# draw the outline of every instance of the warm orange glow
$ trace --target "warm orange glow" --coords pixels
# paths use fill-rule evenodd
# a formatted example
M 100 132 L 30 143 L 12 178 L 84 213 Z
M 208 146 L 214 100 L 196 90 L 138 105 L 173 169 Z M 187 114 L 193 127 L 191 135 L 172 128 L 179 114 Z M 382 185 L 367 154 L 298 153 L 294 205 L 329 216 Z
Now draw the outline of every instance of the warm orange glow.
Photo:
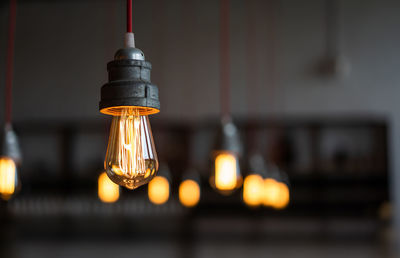
M 285 184 L 280 182 L 279 185 L 279 196 L 274 206 L 274 208 L 279 209 L 284 209 L 289 203 L 290 199 L 290 195 L 288 186 Z
M 155 204 L 159 205 L 163 204 L 168 201 L 170 189 L 168 180 L 164 177 L 160 176 L 156 176 L 149 182 L 148 187 L 148 196 L 150 201 Z
M 187 207 L 191 207 L 196 206 L 200 199 L 200 187 L 198 183 L 196 181 L 192 180 L 185 180 L 180 184 L 179 189 L 179 199 L 182 205 L 186 206 Z
M 262 204 L 263 199 L 264 187 L 264 182 L 263 178 L 259 175 L 255 174 L 251 174 L 251 175 L 246 176 L 243 186 L 243 200 L 247 205 L 252 206 L 257 206 L 261 204 Z
M 269 206 L 274 207 L 279 197 L 280 189 L 277 181 L 271 178 L 268 178 L 264 180 L 264 186 L 263 203 L 265 206 Z
M 140 115 L 138 109 L 131 108 L 126 110 L 122 115 L 113 117 L 111 128 L 105 163 L 106 172 L 112 181 L 117 184 L 133 189 L 149 182 L 155 174 L 158 168 L 158 162 L 153 139 L 148 117 Z
M 101 173 L 98 179 L 98 196 L 101 201 L 107 203 L 111 203 L 116 202 L 119 198 L 119 186 L 111 181 L 105 172 Z
M 237 170 L 237 159 L 234 154 L 229 153 L 225 152 L 217 155 L 215 159 L 215 187 L 220 190 L 226 191 L 232 190 L 236 188 L 238 179 Z
M 12 159 L 5 157 L 1 157 L 0 160 L 0 194 L 2 199 L 7 200 L 8 200 L 15 191 L 16 183 L 16 167 L 15 163 Z
M 269 206 L 274 208 L 277 209 L 282 209 L 286 207 L 289 203 L 290 199 L 290 194 L 288 186 L 285 183 L 279 182 L 273 179 L 269 178 L 268 178 L 264 180 L 264 192 L 263 203 L 265 206 Z
M 100 112 L 104 114 L 116 116 L 120 116 L 124 114 L 125 110 L 130 109 L 135 109 L 139 111 L 139 115 L 149 115 L 158 113 L 161 111 L 158 109 L 149 107 L 129 106 L 112 106 L 114 107 L 109 107 L 101 109 Z

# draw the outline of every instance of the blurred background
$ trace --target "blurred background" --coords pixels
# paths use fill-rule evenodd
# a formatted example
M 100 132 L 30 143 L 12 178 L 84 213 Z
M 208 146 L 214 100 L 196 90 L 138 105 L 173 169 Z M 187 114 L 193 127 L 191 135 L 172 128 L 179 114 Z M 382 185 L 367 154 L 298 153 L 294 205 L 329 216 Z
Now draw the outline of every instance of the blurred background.
M 135 0 L 133 4 L 133 29 L 138 47 L 152 64 L 152 82 L 160 88 L 161 113 L 150 117 L 156 148 L 161 165 L 159 173 L 167 178 L 168 193 L 158 201 L 151 200 L 149 186 L 145 185 L 133 191 L 121 188 L 110 204 L 102 201 L 98 195 L 111 118 L 98 112 L 100 89 L 107 81 L 106 65 L 124 42 L 126 2 L 118 0 L 19 0 L 17 4 L 13 96 L 13 125 L 18 135 L 24 160 L 19 168 L 20 190 L 10 200 L 1 202 L 0 257 L 230 257 L 398 257 L 396 236 L 400 231 L 400 131 L 400 72 L 400 33 L 400 2 L 393 0 L 302 0 L 231 0 L 229 10 L 231 88 L 230 93 L 231 111 L 243 146 L 240 167 L 243 178 L 252 173 L 254 156 L 264 160 L 264 177 L 272 177 L 284 183 L 290 193 L 284 205 L 246 204 L 243 186 L 229 195 L 222 195 L 208 184 L 212 168 L 212 153 L 220 126 L 220 101 L 224 92 L 220 90 L 220 1 L 211 0 Z M 8 0 L 0 2 L 0 78 L 5 78 L 9 9 Z M 180 196 L 180 185 L 185 176 L 195 171 L 201 198 L 187 207 Z M 4 82 L 0 86 L 0 98 L 4 103 Z M 0 121 L 4 121 L 4 112 L 0 112 Z M 190 187 L 188 196 L 194 196 Z

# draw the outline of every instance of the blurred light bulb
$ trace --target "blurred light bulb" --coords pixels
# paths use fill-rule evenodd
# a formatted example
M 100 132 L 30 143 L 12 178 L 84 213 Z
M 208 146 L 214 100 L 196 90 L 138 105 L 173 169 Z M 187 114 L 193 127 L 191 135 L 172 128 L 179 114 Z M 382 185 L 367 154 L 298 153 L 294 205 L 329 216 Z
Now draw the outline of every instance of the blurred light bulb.
M 165 177 L 161 176 L 156 176 L 149 182 L 148 187 L 148 196 L 150 201 L 154 204 L 160 205 L 163 204 L 168 201 L 169 197 L 170 188 L 168 180 Z
M 251 174 L 246 177 L 244 181 L 243 188 L 243 199 L 246 204 L 250 206 L 257 206 L 261 204 L 262 204 L 263 199 L 264 187 L 264 181 L 262 177 L 260 175 L 256 174 Z
M 104 172 L 102 173 L 101 173 L 98 179 L 98 196 L 101 201 L 107 203 L 111 203 L 116 202 L 119 198 L 119 186 L 110 180 L 106 173 Z
M 290 199 L 290 195 L 288 186 L 284 183 L 280 182 L 278 184 L 279 190 L 279 194 L 274 206 L 274 208 L 279 209 L 284 209 L 289 203 Z
M 17 178 L 16 165 L 12 158 L 5 157 L 1 157 L 0 160 L 0 194 L 2 199 L 4 200 L 8 200 L 12 195 L 15 191 L 17 182 Z
M 123 109 L 122 113 L 118 116 L 113 116 L 111 127 L 108 146 L 105 161 L 105 167 L 107 174 L 113 182 L 119 185 L 127 187 L 129 189 L 134 189 L 149 182 L 154 176 L 158 168 L 158 161 L 149 121 L 147 115 L 140 115 L 140 108 L 128 107 Z
M 274 207 L 279 197 L 280 190 L 279 185 L 277 181 L 271 178 L 266 178 L 264 181 L 264 187 L 263 200 L 263 204 L 266 206 Z
M 237 187 L 239 179 L 238 174 L 238 164 L 237 157 L 233 154 L 229 152 L 222 152 L 216 156 L 215 161 L 215 187 L 219 190 L 224 191 L 228 191 L 233 190 Z
M 182 205 L 186 206 L 187 207 L 192 207 L 198 204 L 198 203 L 200 199 L 200 187 L 199 185 L 196 181 L 188 179 L 181 182 L 181 183 L 179 187 L 179 199 Z

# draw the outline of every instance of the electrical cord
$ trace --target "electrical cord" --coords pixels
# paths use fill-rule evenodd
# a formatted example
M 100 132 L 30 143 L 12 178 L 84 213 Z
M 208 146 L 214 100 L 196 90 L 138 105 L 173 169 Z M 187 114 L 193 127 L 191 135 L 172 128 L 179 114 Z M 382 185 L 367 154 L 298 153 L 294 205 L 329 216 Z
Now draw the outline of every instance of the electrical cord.
M 6 73 L 6 84 L 5 95 L 6 99 L 5 101 L 6 105 L 5 110 L 5 118 L 7 124 L 11 124 L 12 116 L 12 88 L 13 84 L 14 64 L 15 31 L 16 25 L 16 0 L 10 0 L 9 13 L 9 20 L 8 39 L 7 50 Z

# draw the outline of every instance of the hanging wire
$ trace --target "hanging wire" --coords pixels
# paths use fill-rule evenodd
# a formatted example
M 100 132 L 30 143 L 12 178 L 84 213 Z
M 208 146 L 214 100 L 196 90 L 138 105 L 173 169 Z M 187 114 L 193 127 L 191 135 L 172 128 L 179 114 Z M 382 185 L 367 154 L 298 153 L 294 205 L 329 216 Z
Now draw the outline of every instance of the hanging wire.
M 5 98 L 6 96 L 5 102 L 6 106 L 5 107 L 5 116 L 7 124 L 11 124 L 12 116 L 12 88 L 13 84 L 14 64 L 15 31 L 16 25 L 16 0 L 10 0 L 9 11 L 9 22 L 8 39 L 7 50 L 6 73 L 6 81 Z
M 230 57 L 229 30 L 229 0 L 221 0 L 220 13 L 220 74 L 220 92 L 221 110 L 221 114 L 223 118 L 230 117 L 230 89 Z
M 128 33 L 132 33 L 133 32 L 132 27 L 132 0 L 127 0 L 127 31 Z

